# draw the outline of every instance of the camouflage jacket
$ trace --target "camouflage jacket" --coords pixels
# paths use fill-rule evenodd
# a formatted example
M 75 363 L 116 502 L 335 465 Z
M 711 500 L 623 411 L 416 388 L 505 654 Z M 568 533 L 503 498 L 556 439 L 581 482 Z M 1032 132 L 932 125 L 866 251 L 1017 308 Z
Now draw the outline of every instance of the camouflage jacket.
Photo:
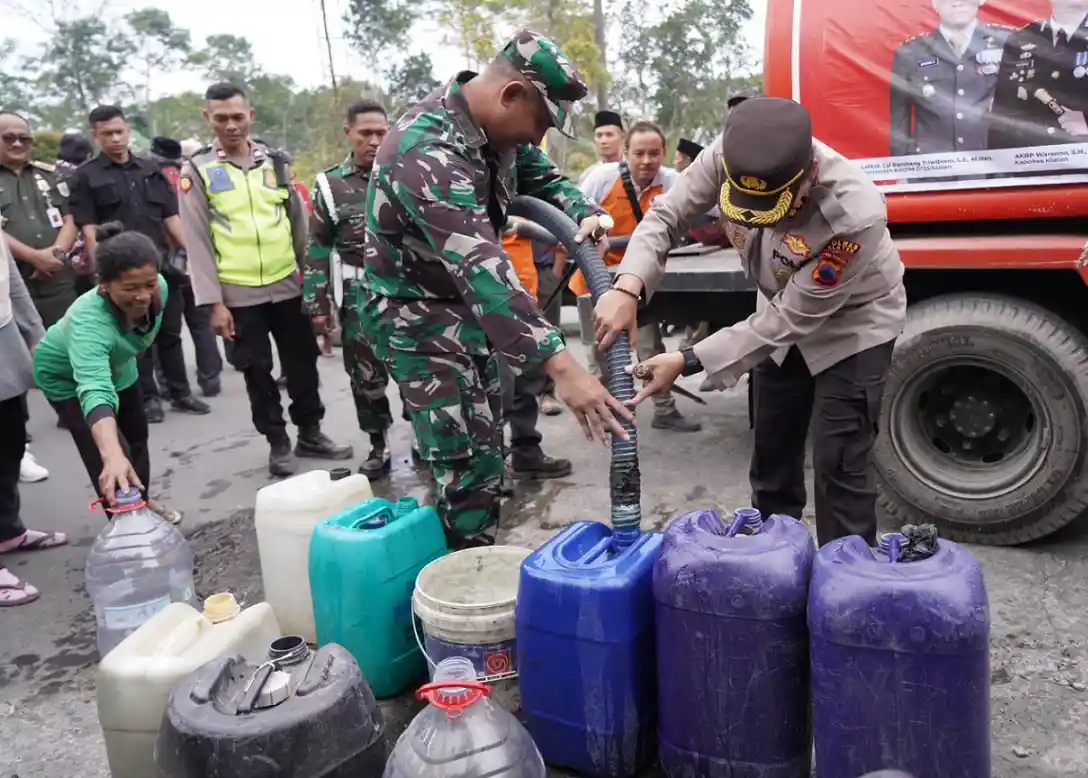
M 402 116 L 383 143 L 376 158 L 367 205 L 366 261 L 363 282 L 368 295 L 367 316 L 388 335 L 391 348 L 422 353 L 484 355 L 496 351 L 507 359 L 515 371 L 545 361 L 564 348 L 561 334 L 545 320 L 519 281 L 498 237 L 510 202 L 515 195 L 531 195 L 551 203 L 578 221 L 603 211 L 557 170 L 542 150 L 530 145 L 503 154 L 494 153 L 469 113 L 460 85 L 473 76 L 464 72 Z
M 357 266 L 363 266 L 365 231 L 365 210 L 369 172 L 358 169 L 350 153 L 342 162 L 324 171 L 337 213 L 335 222 L 329 215 L 328 206 L 317 182 L 310 189 L 311 208 L 308 247 L 303 263 L 303 309 L 309 316 L 327 316 L 330 312 L 330 295 L 328 285 L 331 279 L 331 254 L 336 250 L 342 262 Z

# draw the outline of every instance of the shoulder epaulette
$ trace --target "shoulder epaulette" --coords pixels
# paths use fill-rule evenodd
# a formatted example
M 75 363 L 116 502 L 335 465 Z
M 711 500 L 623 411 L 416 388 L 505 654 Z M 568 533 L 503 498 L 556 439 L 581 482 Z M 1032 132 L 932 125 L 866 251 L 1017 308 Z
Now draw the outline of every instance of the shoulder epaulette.
M 29 164 L 34 167 L 47 172 L 56 172 L 56 166 L 46 163 L 32 160 Z

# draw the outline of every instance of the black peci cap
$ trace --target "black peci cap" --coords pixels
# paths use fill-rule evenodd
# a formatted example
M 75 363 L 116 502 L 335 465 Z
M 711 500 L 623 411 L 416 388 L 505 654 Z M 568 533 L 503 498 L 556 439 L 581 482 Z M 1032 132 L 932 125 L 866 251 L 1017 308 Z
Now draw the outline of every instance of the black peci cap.
M 620 114 L 610 110 L 601 110 L 596 113 L 594 119 L 594 129 L 609 126 L 614 126 L 623 131 L 624 127 Z
M 781 220 L 788 212 L 794 196 L 813 165 L 813 142 L 810 116 L 806 108 L 791 100 L 780 98 L 756 97 L 745 101 L 734 110 L 725 129 L 722 149 L 726 180 L 721 190 L 720 207 L 725 218 L 736 223 L 758 227 L 773 225 Z
M 727 100 L 727 108 L 732 109 L 741 103 L 757 95 L 755 93 L 748 91 L 741 91 L 730 96 Z
M 688 139 L 682 138 L 678 141 L 677 151 L 693 159 L 695 158 L 703 151 L 704 147 Z
M 150 152 L 167 160 L 180 160 L 182 156 L 181 149 L 181 145 L 179 141 L 167 137 L 159 136 L 152 139 L 150 147 Z

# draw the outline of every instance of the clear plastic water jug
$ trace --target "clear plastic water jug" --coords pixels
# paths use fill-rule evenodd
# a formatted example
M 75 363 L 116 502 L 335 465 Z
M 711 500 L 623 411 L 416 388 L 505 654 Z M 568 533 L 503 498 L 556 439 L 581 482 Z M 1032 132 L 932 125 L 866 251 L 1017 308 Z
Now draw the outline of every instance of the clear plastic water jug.
M 193 554 L 181 532 L 149 510 L 138 490 L 116 493 L 116 507 L 111 509 L 114 515 L 95 540 L 86 563 L 86 586 L 95 610 L 99 656 L 104 657 L 152 616 L 173 602 L 192 603 L 194 597 Z
M 416 716 L 397 742 L 384 772 L 384 778 L 545 778 L 546 773 L 543 761 L 527 730 L 509 713 L 488 699 L 489 687 L 476 681 L 476 672 L 471 661 L 464 657 L 452 657 L 439 662 L 434 675 L 434 682 L 419 688 L 417 696 L 431 703 Z

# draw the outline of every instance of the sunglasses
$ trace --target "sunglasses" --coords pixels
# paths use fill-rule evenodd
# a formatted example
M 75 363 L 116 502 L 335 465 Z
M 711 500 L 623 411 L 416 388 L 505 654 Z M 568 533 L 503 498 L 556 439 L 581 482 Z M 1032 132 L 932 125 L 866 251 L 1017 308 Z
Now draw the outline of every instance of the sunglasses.
M 3 134 L 0 138 L 6 145 L 13 146 L 19 144 L 26 146 L 33 145 L 34 141 L 33 136 L 21 134 Z

